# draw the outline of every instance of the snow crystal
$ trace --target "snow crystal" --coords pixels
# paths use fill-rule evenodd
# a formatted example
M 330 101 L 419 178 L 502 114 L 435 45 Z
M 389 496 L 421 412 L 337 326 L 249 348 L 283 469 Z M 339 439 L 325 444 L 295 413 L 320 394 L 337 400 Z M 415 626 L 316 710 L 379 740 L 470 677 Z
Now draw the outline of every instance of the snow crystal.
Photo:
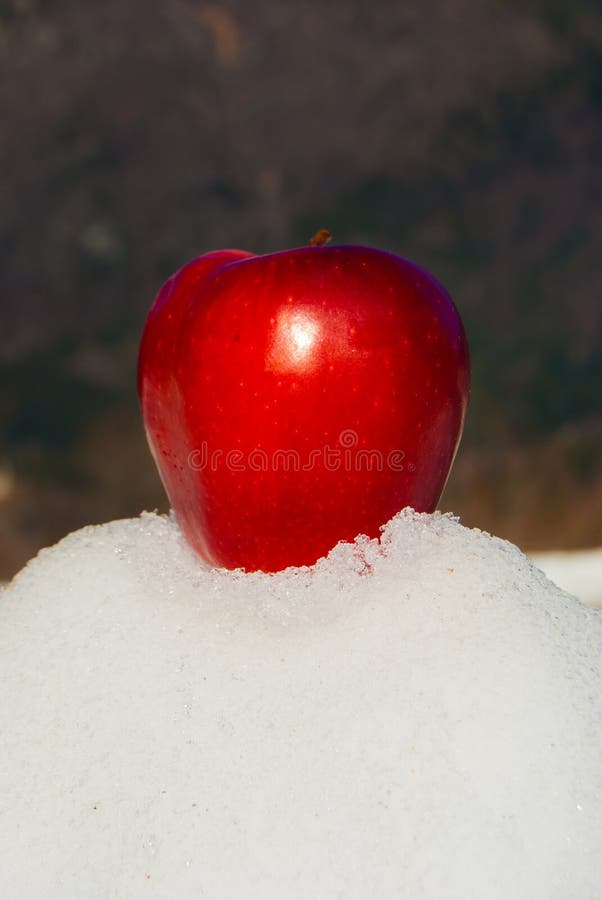
M 602 878 L 602 612 L 587 608 L 555 587 L 514 546 L 463 526 L 452 517 L 402 512 L 389 523 L 380 542 L 359 538 L 354 545 L 341 544 L 315 566 L 272 575 L 210 570 L 191 553 L 173 520 L 152 514 L 79 531 L 35 558 L 0 596 L 0 801 L 0 896 L 59 898 L 382 898 L 497 898 L 561 900 L 599 897 Z

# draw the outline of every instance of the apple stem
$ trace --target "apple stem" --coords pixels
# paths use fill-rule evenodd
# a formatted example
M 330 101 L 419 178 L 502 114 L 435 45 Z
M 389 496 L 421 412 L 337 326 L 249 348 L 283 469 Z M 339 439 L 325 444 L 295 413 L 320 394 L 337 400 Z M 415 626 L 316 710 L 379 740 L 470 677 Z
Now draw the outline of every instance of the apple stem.
M 314 246 L 319 247 L 324 246 L 331 241 L 332 237 L 331 232 L 326 229 L 319 229 L 313 236 L 309 242 L 309 246 Z

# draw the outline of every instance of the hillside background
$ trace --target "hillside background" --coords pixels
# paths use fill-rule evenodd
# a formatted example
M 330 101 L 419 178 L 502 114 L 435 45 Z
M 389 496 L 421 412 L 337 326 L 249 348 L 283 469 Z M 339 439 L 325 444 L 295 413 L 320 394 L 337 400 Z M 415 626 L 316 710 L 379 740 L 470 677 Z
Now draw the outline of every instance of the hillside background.
M 167 506 L 145 443 L 135 395 L 135 353 L 144 318 L 159 285 L 173 270 L 200 252 L 230 245 L 260 252 L 304 244 L 320 226 L 333 230 L 337 242 L 364 242 L 393 250 L 429 268 L 449 289 L 464 319 L 473 355 L 473 393 L 465 437 L 441 506 L 459 513 L 464 521 L 509 538 L 527 550 L 602 545 L 602 6 L 593 0 L 451 0 L 362 3 L 358 0 L 221 2 L 106 0 L 101 4 L 71 0 L 3 0 L 0 14 L 0 577 L 10 577 L 37 549 L 79 526 Z

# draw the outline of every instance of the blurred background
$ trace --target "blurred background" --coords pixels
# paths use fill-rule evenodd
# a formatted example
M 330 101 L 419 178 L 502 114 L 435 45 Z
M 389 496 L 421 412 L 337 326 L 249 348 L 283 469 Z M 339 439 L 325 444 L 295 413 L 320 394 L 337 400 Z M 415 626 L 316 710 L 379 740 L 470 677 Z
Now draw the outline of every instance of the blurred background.
M 147 310 L 162 281 L 188 259 L 211 248 L 236 247 L 261 252 L 305 244 L 318 227 L 333 230 L 336 242 L 362 242 L 393 250 L 427 267 L 448 287 L 463 317 L 472 349 L 473 391 L 465 437 L 440 508 L 455 510 L 465 522 L 507 537 L 528 550 L 602 545 L 602 8 L 599 0 L 383 0 L 371 4 L 354 0 L 232 0 L 228 2 L 113 0 L 3 0 L 0 9 L 0 578 L 8 578 L 38 549 L 79 526 L 167 506 L 145 442 L 135 392 L 136 349 Z

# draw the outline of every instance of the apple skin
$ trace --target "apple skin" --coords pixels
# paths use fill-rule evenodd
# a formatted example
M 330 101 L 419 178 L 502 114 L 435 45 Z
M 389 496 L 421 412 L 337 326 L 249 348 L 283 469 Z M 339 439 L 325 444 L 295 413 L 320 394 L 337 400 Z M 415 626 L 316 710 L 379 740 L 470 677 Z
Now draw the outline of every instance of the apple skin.
M 469 390 L 469 353 L 460 317 L 445 289 L 421 267 L 391 253 L 361 246 L 312 246 L 259 256 L 229 249 L 200 256 L 175 273 L 160 290 L 146 321 L 139 354 L 138 388 L 148 441 L 176 517 L 189 543 L 204 560 L 217 566 L 270 572 L 315 562 L 341 540 L 353 540 L 360 532 L 376 538 L 382 525 L 406 505 L 429 513 L 436 508 L 461 437 Z

